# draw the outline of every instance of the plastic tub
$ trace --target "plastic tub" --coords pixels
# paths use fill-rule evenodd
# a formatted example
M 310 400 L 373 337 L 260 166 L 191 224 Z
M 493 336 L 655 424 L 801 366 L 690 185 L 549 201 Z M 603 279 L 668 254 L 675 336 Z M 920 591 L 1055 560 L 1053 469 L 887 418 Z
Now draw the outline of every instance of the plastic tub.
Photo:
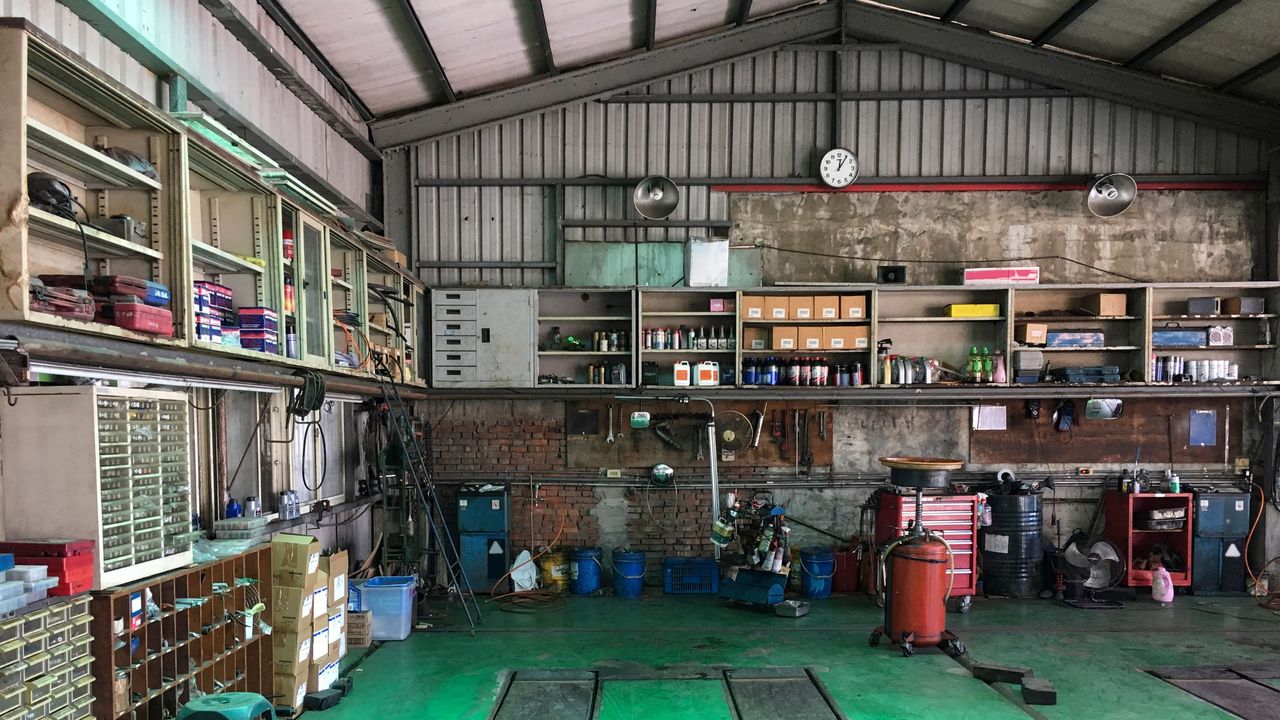
M 614 597 L 631 598 L 638 598 L 642 596 L 646 562 L 644 552 L 632 552 L 621 549 L 615 549 L 612 554 L 614 574 Z
M 835 554 L 830 548 L 820 547 L 810 547 L 801 550 L 801 592 L 804 597 L 814 599 L 821 599 L 830 597 L 832 590 L 832 579 L 835 567 Z
M 364 583 L 361 592 L 361 602 L 363 609 L 372 613 L 371 630 L 371 639 L 375 641 L 400 640 L 407 638 L 412 629 L 414 618 L 414 603 L 415 579 L 410 576 L 375 577 Z
M 25 582 L 33 582 L 48 578 L 47 574 L 48 568 L 41 565 L 15 565 L 16 566 L 6 572 L 6 579 L 11 581 L 18 580 Z
M 601 588 L 601 548 L 573 548 L 569 555 L 570 569 L 570 592 L 575 595 L 590 595 Z

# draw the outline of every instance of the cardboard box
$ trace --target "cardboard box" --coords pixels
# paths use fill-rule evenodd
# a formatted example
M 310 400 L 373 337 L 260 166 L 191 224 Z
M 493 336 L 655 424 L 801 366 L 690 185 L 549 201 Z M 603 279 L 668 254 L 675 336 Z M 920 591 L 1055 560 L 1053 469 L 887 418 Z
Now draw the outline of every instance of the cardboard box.
M 1048 327 L 1046 324 L 1036 323 L 1026 323 L 1017 325 L 1015 332 L 1015 338 L 1016 342 L 1026 345 L 1044 345 L 1047 337 Z
M 869 328 L 865 326 L 822 326 L 822 348 L 830 350 L 843 350 L 864 349 L 869 346 Z
M 274 674 L 273 679 L 273 694 L 277 697 L 273 701 L 275 705 L 293 708 L 295 717 L 299 714 L 304 704 L 305 695 L 307 694 L 308 670 L 304 669 L 300 674 Z
M 1122 293 L 1097 293 L 1088 296 L 1084 299 L 1083 308 L 1092 315 L 1103 317 L 1125 316 L 1127 308 L 1127 296 Z
M 840 296 L 816 296 L 812 298 L 813 302 L 813 319 L 820 320 L 836 320 L 841 318 L 840 301 Z
M 280 533 L 273 538 L 271 544 L 273 584 L 295 587 L 309 587 L 312 579 L 319 568 L 320 546 L 318 541 L 311 536 Z
M 272 625 L 278 629 L 287 630 L 310 629 L 314 612 L 313 608 L 314 588 L 296 588 L 288 586 L 273 586 L 272 596 L 268 602 L 268 607 L 272 608 Z
M 709 298 L 708 311 L 711 312 L 727 312 L 732 311 L 733 303 L 731 298 Z
M 968 268 L 963 271 L 963 285 L 999 285 L 1022 284 L 1038 284 L 1040 277 L 1040 269 L 1035 266 L 1018 267 Z
M 1247 315 L 1262 314 L 1266 312 L 1266 303 L 1264 297 L 1256 296 L 1247 296 L 1243 297 L 1233 297 L 1223 298 L 1221 304 L 1222 314 L 1231 315 Z
M 795 350 L 798 346 L 798 328 L 794 326 L 778 326 L 771 328 L 771 349 L 778 350 Z
M 801 296 L 797 295 L 788 297 L 788 318 L 794 320 L 810 320 L 814 319 L 814 300 L 812 296 Z
M 336 658 L 322 665 L 312 665 L 308 673 L 306 686 L 308 694 L 329 689 L 339 677 L 339 663 Z
M 331 647 L 336 646 L 345 635 L 345 616 L 346 610 L 345 605 L 329 608 L 327 623 L 329 635 L 329 643 Z
M 823 328 L 820 326 L 802 326 L 798 328 L 797 349 L 804 350 L 821 350 L 823 347 Z
M 765 315 L 765 298 L 762 296 L 750 296 L 744 295 L 741 300 L 740 316 L 745 319 L 764 319 Z
M 328 574 L 329 582 L 328 605 L 333 606 L 345 602 L 348 581 L 347 577 L 349 566 L 348 553 L 344 550 L 328 556 L 322 556 L 320 562 L 320 569 Z
M 318 570 L 313 585 L 313 599 L 312 603 L 313 613 L 313 618 L 317 620 L 327 620 L 327 610 L 330 605 L 329 598 L 329 587 L 328 574 L 322 570 Z
M 770 345 L 770 336 L 769 329 L 757 327 L 743 327 L 743 349 L 750 350 L 762 350 L 769 349 Z
M 122 676 L 118 675 L 112 679 L 112 692 L 114 713 L 118 714 L 122 713 L 132 704 L 130 701 L 130 680 L 128 675 Z
M 348 653 L 348 643 L 345 634 L 340 639 L 338 650 L 338 660 L 345 658 Z
M 992 303 L 960 303 L 947 305 L 944 309 L 945 317 L 962 318 L 981 318 L 998 317 L 1001 313 L 1000 305 Z
M 349 612 L 345 615 L 345 625 L 348 636 L 355 634 L 369 634 L 371 629 L 372 615 L 371 611 Z
M 857 296 L 840 296 L 840 319 L 865 319 L 867 316 L 866 297 L 859 295 Z
M 788 318 L 790 310 L 790 302 L 788 297 L 782 296 L 768 296 L 764 298 L 764 318 L 768 320 L 784 320 Z
M 306 630 L 293 632 L 274 629 L 271 638 L 273 649 L 273 666 L 275 674 L 284 675 L 294 675 L 306 672 L 308 666 L 312 660 L 313 650 L 312 646 L 313 638 L 313 631 L 309 626 Z
M 384 249 L 379 252 L 380 256 L 388 261 L 393 263 L 403 269 L 408 269 L 408 260 L 407 255 L 397 250 L 391 249 Z
M 316 626 L 312 633 L 311 642 L 311 661 L 312 665 L 323 665 L 331 659 L 330 654 L 328 638 L 328 625 L 327 620 Z

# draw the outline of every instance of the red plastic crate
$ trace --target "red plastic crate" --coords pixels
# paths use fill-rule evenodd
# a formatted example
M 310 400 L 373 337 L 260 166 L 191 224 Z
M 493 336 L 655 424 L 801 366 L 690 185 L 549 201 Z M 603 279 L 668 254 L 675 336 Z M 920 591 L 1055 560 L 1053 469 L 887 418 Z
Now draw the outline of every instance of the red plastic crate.
M 22 565 L 41 565 L 48 568 L 50 576 L 65 577 L 82 575 L 88 573 L 91 577 L 94 569 L 94 557 L 92 553 L 72 556 L 21 556 L 15 555 L 15 564 Z
M 139 332 L 167 337 L 171 337 L 173 333 L 173 327 L 172 314 L 168 309 L 146 305 L 140 302 L 132 303 L 115 302 L 113 312 L 115 325 Z
M 92 588 L 93 580 L 93 573 L 90 571 L 89 575 L 65 578 L 60 578 L 60 583 L 49 590 L 48 594 L 52 596 L 72 596 L 87 592 Z

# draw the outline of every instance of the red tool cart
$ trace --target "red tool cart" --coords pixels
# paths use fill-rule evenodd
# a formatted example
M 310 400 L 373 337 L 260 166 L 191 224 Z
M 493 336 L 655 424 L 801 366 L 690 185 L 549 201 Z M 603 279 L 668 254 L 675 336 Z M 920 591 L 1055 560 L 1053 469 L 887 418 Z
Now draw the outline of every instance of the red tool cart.
M 977 572 L 976 561 L 978 521 L 978 504 L 976 495 L 968 494 L 929 495 L 925 494 L 922 521 L 925 528 L 940 533 L 951 547 L 954 562 L 951 596 L 958 599 L 959 612 L 968 612 L 972 597 L 976 591 Z M 915 518 L 915 495 L 900 495 L 889 492 L 880 492 L 875 524 L 875 542 L 878 548 L 906 531 Z
M 1126 567 L 1125 585 L 1132 587 L 1149 587 L 1152 583 L 1152 572 L 1147 569 L 1135 569 L 1135 564 L 1151 555 L 1161 545 L 1180 556 L 1182 567 L 1167 567 L 1174 587 L 1189 587 L 1192 582 L 1192 524 L 1194 510 L 1193 495 L 1189 493 L 1141 493 L 1137 494 L 1108 491 L 1104 499 L 1105 527 L 1104 535 L 1120 552 Z M 1157 519 L 1164 516 L 1177 516 L 1173 520 Z

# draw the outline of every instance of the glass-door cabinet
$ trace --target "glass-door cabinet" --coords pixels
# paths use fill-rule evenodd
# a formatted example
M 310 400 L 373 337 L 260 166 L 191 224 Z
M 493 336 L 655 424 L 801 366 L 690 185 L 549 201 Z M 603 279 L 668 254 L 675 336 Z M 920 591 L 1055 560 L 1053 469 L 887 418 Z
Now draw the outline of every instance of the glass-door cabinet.
M 329 270 L 327 228 L 313 217 L 287 202 L 280 202 L 281 245 L 283 272 L 282 284 L 284 315 L 281 329 L 287 357 L 321 367 L 328 366 L 331 356 L 332 335 L 330 331 L 331 315 L 329 304 Z
M 365 251 L 358 243 L 332 227 L 329 232 L 329 295 L 332 306 L 333 349 L 335 366 L 352 370 L 361 369 L 368 355 L 369 342 L 365 326 L 367 308 L 365 278 Z

